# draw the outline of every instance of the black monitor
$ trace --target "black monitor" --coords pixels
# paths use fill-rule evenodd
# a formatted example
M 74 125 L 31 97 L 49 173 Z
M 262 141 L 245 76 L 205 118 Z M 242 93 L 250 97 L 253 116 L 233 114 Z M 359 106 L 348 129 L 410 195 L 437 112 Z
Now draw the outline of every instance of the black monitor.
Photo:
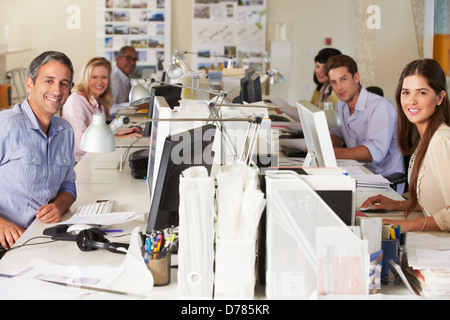
M 205 166 L 210 175 L 214 159 L 213 144 L 216 130 L 216 126 L 212 125 L 207 125 L 166 137 L 165 141 L 159 169 L 153 194 L 151 199 L 151 203 L 146 233 L 150 233 L 154 230 L 160 230 L 168 228 L 172 226 L 178 226 L 179 222 L 178 210 L 179 206 L 179 192 L 180 174 L 185 170 L 191 167 L 198 166 Z
M 248 68 L 250 69 L 246 69 L 244 77 L 240 79 L 240 96 L 236 97 L 233 101 L 235 103 L 245 103 L 243 102 L 252 103 L 262 101 L 262 95 L 260 77 L 254 69 Z
M 153 111 L 154 109 L 154 104 L 155 96 L 163 96 L 172 110 L 175 106 L 179 106 L 179 102 L 181 99 L 181 94 L 182 88 L 174 86 L 167 84 L 162 85 L 158 85 L 151 88 L 151 95 L 149 104 L 147 117 L 150 119 L 154 117 Z M 146 137 L 150 136 L 152 123 L 147 121 L 144 133 Z
M 248 82 L 248 89 L 247 87 L 248 93 L 248 98 L 247 102 L 249 103 L 253 103 L 257 102 L 262 101 L 262 94 L 260 76 L 256 73 L 254 73 L 250 75 Z

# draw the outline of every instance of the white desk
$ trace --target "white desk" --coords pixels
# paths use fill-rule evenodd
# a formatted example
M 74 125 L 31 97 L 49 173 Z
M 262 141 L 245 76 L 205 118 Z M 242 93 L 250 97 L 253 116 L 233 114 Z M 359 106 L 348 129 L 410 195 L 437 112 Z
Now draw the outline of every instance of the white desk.
M 105 155 L 92 155 L 82 159 L 75 167 L 77 175 L 77 186 L 78 198 L 71 208 L 72 212 L 77 206 L 94 202 L 100 199 L 112 199 L 116 201 L 116 211 L 134 211 L 143 217 L 136 221 L 131 222 L 118 226 L 110 226 L 115 229 L 123 229 L 126 234 L 130 233 L 137 226 L 141 227 L 141 231 L 145 231 L 146 225 L 144 214 L 148 212 L 150 207 L 150 202 L 147 184 L 144 180 L 137 180 L 132 178 L 128 164 L 125 164 L 122 171 L 117 170 L 117 164 L 120 158 L 120 149 L 113 153 Z M 38 258 L 44 260 L 66 265 L 99 265 L 118 266 L 122 263 L 124 256 L 104 250 L 99 250 L 88 252 L 82 252 L 74 242 L 57 241 L 53 243 L 40 245 L 23 247 L 7 253 L 0 261 L 0 274 L 13 274 L 17 271 L 28 266 L 33 258 Z M 165 287 L 154 287 L 147 298 L 152 299 L 174 299 L 178 298 L 177 269 L 172 269 L 170 285 Z M 51 226 L 35 220 L 16 244 L 21 246 L 26 240 L 42 235 L 44 229 Z M 403 286 L 383 288 L 382 294 L 410 294 Z M 123 299 L 123 296 L 105 293 L 98 293 L 85 297 L 89 299 Z M 359 206 L 366 198 L 381 193 L 377 191 L 364 191 L 358 192 L 357 205 Z M 112 241 L 128 243 L 129 237 L 117 238 L 108 238 Z M 388 191 L 387 196 L 402 198 L 393 191 Z M 258 289 L 255 299 L 264 298 L 264 294 Z M 33 242 L 43 242 L 37 239 Z
M 95 202 L 100 199 L 114 199 L 116 211 L 134 211 L 143 217 L 141 219 L 116 226 L 111 226 L 111 229 L 123 229 L 123 234 L 130 234 L 135 227 L 140 227 L 141 231 L 145 232 L 147 222 L 145 221 L 144 216 L 150 209 L 150 200 L 146 182 L 142 180 L 136 180 L 131 176 L 128 162 L 121 171 L 111 168 L 105 169 L 111 163 L 117 164 L 120 154 L 120 149 L 115 152 L 107 155 L 93 155 L 83 159 L 74 167 L 77 174 L 77 188 L 78 198 L 71 208 L 72 212 L 77 206 Z M 75 242 L 58 241 L 52 243 L 33 246 L 27 246 L 8 252 L 0 261 L 0 274 L 13 274 L 17 271 L 28 266 L 33 258 L 66 265 L 97 265 L 120 266 L 125 256 L 104 250 L 99 250 L 84 252 L 79 249 Z M 176 269 L 172 269 L 171 284 L 165 287 L 154 287 L 148 299 L 172 299 L 178 296 L 177 277 Z M 19 246 L 29 239 L 38 236 L 42 236 L 44 229 L 52 226 L 35 220 L 15 245 Z M 124 296 L 106 293 L 98 293 L 86 297 L 90 299 L 123 299 Z M 116 239 L 108 236 L 109 241 L 129 243 L 129 236 L 122 237 Z M 31 243 L 47 241 L 44 239 L 36 239 Z

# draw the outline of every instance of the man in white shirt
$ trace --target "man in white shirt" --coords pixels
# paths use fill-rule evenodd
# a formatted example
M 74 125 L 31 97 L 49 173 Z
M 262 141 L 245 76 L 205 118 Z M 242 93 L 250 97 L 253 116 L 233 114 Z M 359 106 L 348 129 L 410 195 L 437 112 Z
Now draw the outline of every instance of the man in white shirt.
M 118 111 L 120 107 L 129 106 L 129 93 L 131 89 L 130 75 L 134 72 L 138 60 L 138 56 L 136 51 L 134 47 L 128 46 L 123 46 L 120 50 L 116 59 L 116 64 L 113 68 L 111 75 L 112 89 L 114 96 L 114 103 L 110 111 L 110 116 L 109 120 L 114 119 L 115 115 Z
M 390 101 L 385 98 L 369 92 L 359 83 L 359 75 L 356 62 L 350 57 L 343 55 L 330 57 L 327 63 L 326 68 L 333 90 L 339 97 L 336 109 L 343 121 L 343 125 L 330 130 L 335 153 L 337 159 L 351 159 L 366 162 L 365 166 L 375 174 L 380 174 L 386 177 L 395 173 L 404 173 L 404 161 L 398 146 L 396 133 L 397 111 Z

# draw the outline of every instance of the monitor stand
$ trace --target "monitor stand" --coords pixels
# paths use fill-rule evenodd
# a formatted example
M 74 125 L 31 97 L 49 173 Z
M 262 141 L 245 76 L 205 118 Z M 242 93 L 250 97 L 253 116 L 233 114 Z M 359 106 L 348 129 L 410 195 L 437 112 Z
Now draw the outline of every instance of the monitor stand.
M 303 167 L 305 168 L 310 167 L 311 163 L 312 160 L 316 158 L 316 154 L 314 152 L 308 151 L 302 166 Z

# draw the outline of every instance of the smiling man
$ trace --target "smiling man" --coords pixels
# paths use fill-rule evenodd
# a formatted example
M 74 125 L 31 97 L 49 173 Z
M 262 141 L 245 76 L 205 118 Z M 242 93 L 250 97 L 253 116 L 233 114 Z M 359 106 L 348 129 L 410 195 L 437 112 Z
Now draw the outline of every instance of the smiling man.
M 120 107 L 125 107 L 129 106 L 129 93 L 131 88 L 130 75 L 134 72 L 138 60 L 138 56 L 137 52 L 135 48 L 130 46 L 125 46 L 120 49 L 116 58 L 116 64 L 113 68 L 111 76 L 112 85 L 112 89 L 114 97 L 114 103 L 110 111 L 110 115 L 109 120 L 113 120 L 116 113 L 117 113 Z
M 0 112 L 0 178 L 0 245 L 5 249 L 9 249 L 19 238 L 25 230 L 36 218 L 45 223 L 52 223 L 59 222 L 63 213 L 67 211 L 76 198 L 74 163 L 73 149 L 74 145 L 74 137 L 72 128 L 66 120 L 54 116 L 62 107 L 69 95 L 73 77 L 73 68 L 70 59 L 61 52 L 46 51 L 33 60 L 27 73 L 26 84 L 28 97 L 22 104 L 18 104 L 12 109 Z
M 404 166 L 403 157 L 398 147 L 396 133 L 397 113 L 395 108 L 389 100 L 367 91 L 359 82 L 360 77 L 356 63 L 351 57 L 344 55 L 330 57 L 327 63 L 326 70 L 333 89 L 339 98 L 336 109 L 343 121 L 343 125 L 330 130 L 336 157 L 338 159 L 351 159 L 366 162 L 365 166 L 374 173 L 386 176 L 396 173 L 404 173 Z

